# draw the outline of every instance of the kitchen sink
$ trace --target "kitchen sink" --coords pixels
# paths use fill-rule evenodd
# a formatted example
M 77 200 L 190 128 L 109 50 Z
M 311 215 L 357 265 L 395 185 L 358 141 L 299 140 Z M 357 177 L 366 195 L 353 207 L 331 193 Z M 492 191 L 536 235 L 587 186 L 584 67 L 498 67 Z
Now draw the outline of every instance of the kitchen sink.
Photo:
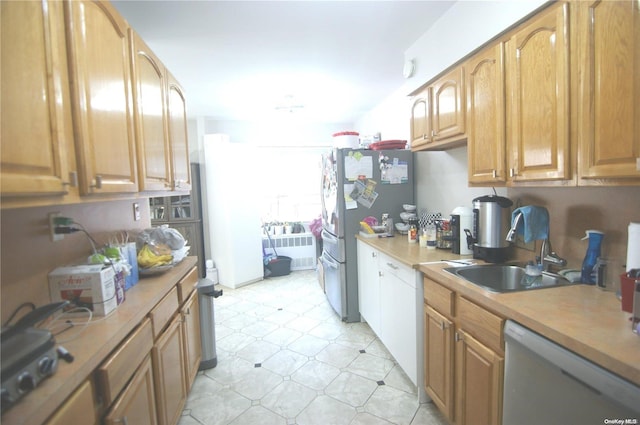
M 481 265 L 445 268 L 444 270 L 464 279 L 491 292 L 502 293 L 571 285 L 576 284 L 570 282 L 561 276 L 546 272 L 537 277 L 527 276 L 525 272 L 525 268 L 515 265 L 491 264 L 493 265 Z

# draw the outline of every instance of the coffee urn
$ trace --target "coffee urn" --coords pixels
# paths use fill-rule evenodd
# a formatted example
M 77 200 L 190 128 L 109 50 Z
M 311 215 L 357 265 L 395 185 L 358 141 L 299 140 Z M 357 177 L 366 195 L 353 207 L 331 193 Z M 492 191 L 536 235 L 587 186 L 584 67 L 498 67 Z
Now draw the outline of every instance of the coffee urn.
M 487 195 L 473 199 L 473 235 L 467 234 L 469 241 L 473 243 L 472 247 L 473 251 L 473 258 L 480 259 L 492 263 L 501 263 L 509 260 L 511 251 L 510 244 L 506 239 L 511 223 L 511 207 L 514 203 L 508 198 L 495 195 Z

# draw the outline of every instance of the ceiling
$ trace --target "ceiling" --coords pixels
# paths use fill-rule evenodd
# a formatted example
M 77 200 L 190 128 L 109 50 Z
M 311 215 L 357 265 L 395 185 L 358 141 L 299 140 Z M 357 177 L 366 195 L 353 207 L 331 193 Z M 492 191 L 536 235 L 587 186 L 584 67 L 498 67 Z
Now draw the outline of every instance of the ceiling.
M 230 120 L 268 120 L 281 116 L 294 117 L 313 122 L 352 123 L 403 85 L 404 52 L 455 2 L 449 1 L 195 1 L 184 0 L 163 1 L 114 1 L 114 5 L 181 83 L 187 94 L 189 117 L 201 116 Z

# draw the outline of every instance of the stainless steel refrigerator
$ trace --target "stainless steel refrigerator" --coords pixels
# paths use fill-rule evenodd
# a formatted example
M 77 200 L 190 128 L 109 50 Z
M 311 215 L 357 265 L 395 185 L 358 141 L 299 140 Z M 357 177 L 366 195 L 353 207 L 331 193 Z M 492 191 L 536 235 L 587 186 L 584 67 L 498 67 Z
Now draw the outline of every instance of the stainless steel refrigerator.
M 369 216 L 375 217 L 380 223 L 383 214 L 389 214 L 395 223 L 400 222 L 400 214 L 403 210 L 402 204 L 414 204 L 414 184 L 413 153 L 409 150 L 333 149 L 322 155 L 322 210 L 323 228 L 322 232 L 323 250 L 321 258 L 324 273 L 324 287 L 326 295 L 333 308 L 342 320 L 348 322 L 360 321 L 358 298 L 357 248 L 355 235 L 360 232 L 360 221 Z M 396 233 L 395 237 L 403 237 Z

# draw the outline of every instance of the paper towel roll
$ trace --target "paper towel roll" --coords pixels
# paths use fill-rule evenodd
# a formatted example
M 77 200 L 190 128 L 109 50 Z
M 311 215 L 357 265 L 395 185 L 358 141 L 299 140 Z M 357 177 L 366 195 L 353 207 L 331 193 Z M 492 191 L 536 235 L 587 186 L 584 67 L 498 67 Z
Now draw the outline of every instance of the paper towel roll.
M 640 269 L 640 223 L 631 222 L 628 227 L 628 245 L 627 249 L 626 270 L 627 272 L 633 269 Z

